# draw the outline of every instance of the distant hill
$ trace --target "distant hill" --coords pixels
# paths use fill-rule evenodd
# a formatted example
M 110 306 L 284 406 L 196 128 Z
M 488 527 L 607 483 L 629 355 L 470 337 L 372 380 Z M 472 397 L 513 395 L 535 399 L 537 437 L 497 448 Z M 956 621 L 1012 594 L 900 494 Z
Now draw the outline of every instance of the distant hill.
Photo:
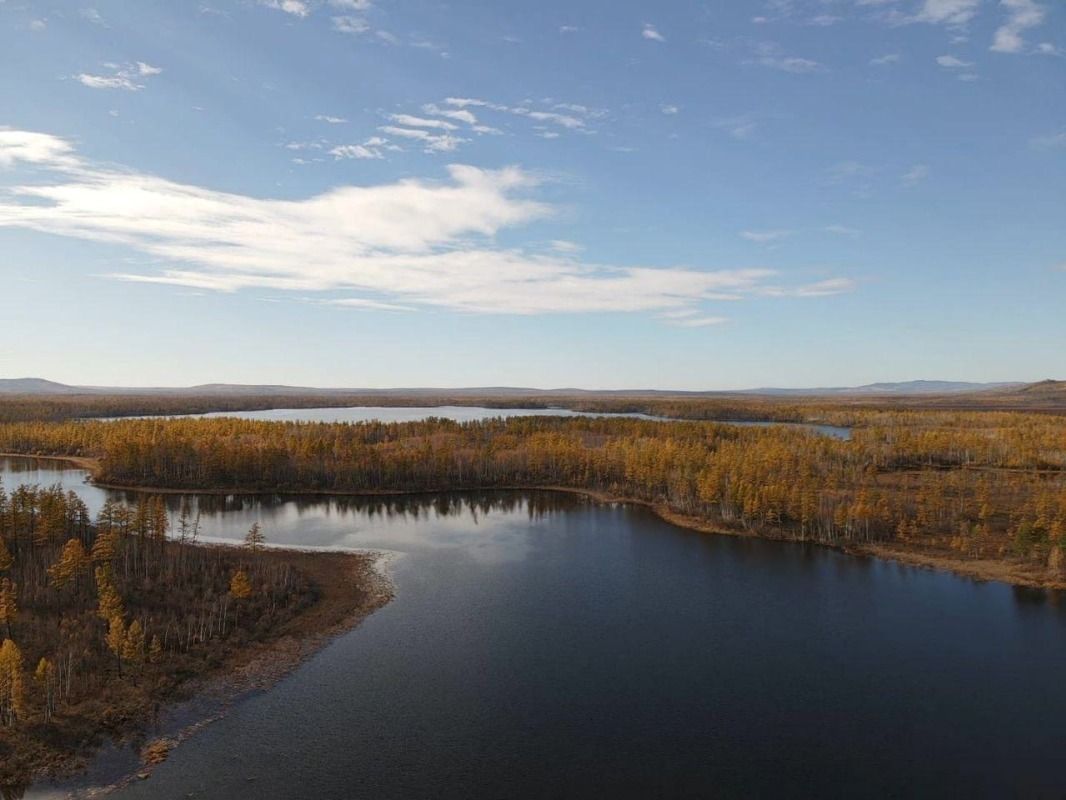
M 80 393 L 77 388 L 39 378 L 19 378 L 17 379 L 0 379 L 0 394 L 75 394 Z
M 935 395 L 965 393 L 1021 388 L 1027 385 L 1022 383 L 982 383 L 951 381 L 916 380 L 903 382 L 885 382 L 868 384 L 856 387 L 833 387 L 792 389 L 772 388 L 765 388 L 746 390 L 744 394 L 815 396 L 847 395 L 851 396 L 874 395 L 884 396 L 891 395 Z
M 96 395 L 140 395 L 219 396 L 239 397 L 248 396 L 371 396 L 380 395 L 476 397 L 583 396 L 629 396 L 634 397 L 759 395 L 780 396 L 851 396 L 855 397 L 953 395 L 980 392 L 1020 392 L 1056 398 L 1066 398 L 1066 381 L 1045 381 L 1034 384 L 1012 383 L 983 383 L 925 380 L 890 383 L 874 383 L 856 387 L 792 388 L 764 388 L 736 391 L 682 391 L 641 389 L 621 390 L 594 390 L 563 388 L 545 390 L 525 387 L 476 387 L 456 388 L 402 387 L 386 389 L 351 388 L 325 388 L 282 385 L 256 385 L 215 383 L 184 387 L 129 387 L 73 386 L 38 378 L 0 379 L 0 394 L 51 395 L 91 394 Z

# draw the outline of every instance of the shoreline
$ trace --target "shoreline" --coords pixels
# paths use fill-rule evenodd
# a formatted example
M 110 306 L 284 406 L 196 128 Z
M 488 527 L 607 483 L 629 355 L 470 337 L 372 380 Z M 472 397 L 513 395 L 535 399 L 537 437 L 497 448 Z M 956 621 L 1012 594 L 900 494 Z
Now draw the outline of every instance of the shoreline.
M 377 551 L 318 551 L 270 549 L 273 558 L 282 558 L 312 581 L 319 595 L 313 604 L 272 632 L 268 639 L 246 643 L 230 653 L 209 670 L 186 678 L 160 705 L 162 715 L 174 714 L 169 723 L 146 717 L 131 722 L 129 727 L 49 764 L 40 766 L 30 777 L 28 788 L 48 789 L 50 785 L 73 796 L 102 797 L 134 782 L 149 779 L 154 768 L 165 761 L 173 749 L 205 727 L 225 717 L 238 703 L 250 695 L 270 689 L 338 637 L 356 628 L 373 613 L 389 603 L 395 594 L 388 568 L 389 554 Z M 112 749 L 129 752 L 129 763 L 117 766 L 96 785 L 86 783 L 93 762 Z M 239 545 L 204 543 L 192 546 L 214 549 L 239 549 Z
M 980 582 L 991 581 L 1033 589 L 1066 590 L 1066 575 L 1055 577 L 1034 564 L 986 559 L 962 559 L 942 550 L 911 548 L 892 542 L 838 545 L 760 531 L 742 530 L 677 512 L 660 503 L 617 495 L 599 490 L 553 485 L 514 485 L 467 488 L 446 488 L 411 490 L 333 490 L 223 489 L 205 490 L 137 486 L 99 482 L 92 475 L 100 465 L 100 460 L 94 457 L 45 455 L 3 452 L 0 457 L 38 458 L 65 461 L 90 472 L 89 482 L 95 487 L 109 490 L 158 494 L 194 494 L 214 496 L 243 496 L 266 495 L 288 496 L 389 497 L 426 495 L 450 492 L 503 491 L 555 491 L 583 496 L 599 502 L 632 504 L 648 508 L 661 519 L 678 527 L 703 533 L 770 540 L 811 544 L 856 556 L 871 557 L 915 567 L 948 572 Z

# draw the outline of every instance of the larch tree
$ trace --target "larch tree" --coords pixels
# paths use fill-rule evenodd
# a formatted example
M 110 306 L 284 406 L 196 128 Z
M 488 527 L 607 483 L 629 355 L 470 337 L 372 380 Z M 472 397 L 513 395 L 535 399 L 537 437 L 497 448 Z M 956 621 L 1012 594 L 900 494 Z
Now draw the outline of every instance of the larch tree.
M 12 635 L 12 626 L 14 622 L 18 611 L 17 604 L 17 588 L 13 581 L 8 578 L 2 578 L 0 581 L 0 624 L 4 625 L 6 629 L 6 634 L 9 639 Z

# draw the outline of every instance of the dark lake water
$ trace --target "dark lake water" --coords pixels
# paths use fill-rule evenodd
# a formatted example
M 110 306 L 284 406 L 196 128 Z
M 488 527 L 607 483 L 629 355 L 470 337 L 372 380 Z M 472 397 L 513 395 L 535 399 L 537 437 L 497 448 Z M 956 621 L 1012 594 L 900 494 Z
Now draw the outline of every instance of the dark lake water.
M 653 416 L 640 413 L 625 413 L 603 414 L 577 411 L 561 408 L 516 409 L 467 406 L 383 407 L 362 406 L 352 407 L 277 409 L 213 412 L 180 416 L 199 418 L 227 417 L 267 421 L 330 422 L 411 422 L 436 417 L 462 422 L 525 416 L 601 417 L 620 417 L 659 421 L 671 421 L 671 418 Z M 850 428 L 819 424 L 724 420 L 723 424 L 765 427 L 773 424 L 807 428 L 822 434 L 843 439 L 850 439 Z
M 151 778 L 117 793 L 120 798 L 339 798 L 774 797 L 970 796 L 1062 797 L 1066 789 L 1066 616 L 1056 597 L 806 546 L 699 534 L 670 526 L 642 508 L 596 503 L 559 493 L 511 492 L 363 500 L 236 498 L 201 500 L 206 535 L 237 539 L 257 519 L 275 544 L 389 550 L 397 598 L 358 628 L 340 637 L 270 691 L 253 695 L 177 749 Z M 5 485 L 61 478 L 97 506 L 104 492 L 80 484 L 80 472 L 48 466 L 15 472 L 10 461 L 0 465 Z M 48 786 L 27 796 L 51 796 Z

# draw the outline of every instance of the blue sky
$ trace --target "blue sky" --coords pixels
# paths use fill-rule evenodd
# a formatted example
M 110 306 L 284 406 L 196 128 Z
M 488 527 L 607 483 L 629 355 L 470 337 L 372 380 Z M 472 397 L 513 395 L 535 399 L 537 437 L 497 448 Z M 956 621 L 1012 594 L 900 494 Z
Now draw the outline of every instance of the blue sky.
M 0 0 L 0 310 L 7 334 L 0 346 L 0 376 L 39 375 L 72 383 L 172 385 L 217 381 L 346 386 L 504 385 L 710 389 L 851 384 L 907 379 L 1030 380 L 1066 375 L 1066 6 L 1033 0 L 779 0 L 772 2 L 636 3 L 627 0 L 529 3 L 356 0 L 54 3 Z

